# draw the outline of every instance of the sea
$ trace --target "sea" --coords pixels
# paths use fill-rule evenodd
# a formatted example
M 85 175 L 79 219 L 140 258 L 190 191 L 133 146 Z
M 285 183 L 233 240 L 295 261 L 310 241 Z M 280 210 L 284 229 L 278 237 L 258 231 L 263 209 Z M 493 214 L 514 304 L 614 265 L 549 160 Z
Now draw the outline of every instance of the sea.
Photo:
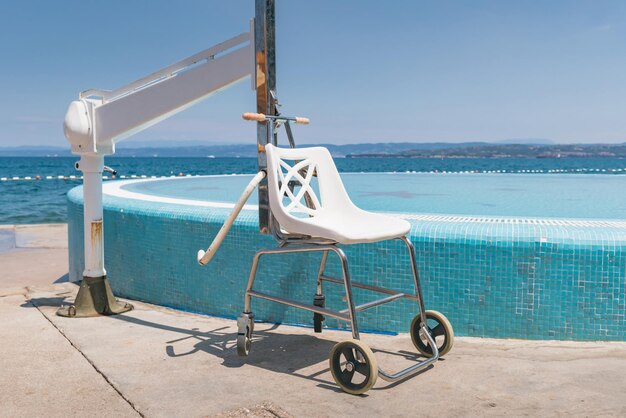
M 79 157 L 0 157 L 0 224 L 62 223 L 67 221 L 67 209 L 66 194 L 71 188 L 81 185 L 80 173 L 73 168 Z M 335 162 L 340 172 L 357 172 L 439 173 L 444 174 L 469 172 L 499 175 L 532 174 L 540 176 L 548 176 L 554 173 L 575 175 L 584 174 L 626 175 L 626 158 L 597 158 L 390 158 L 336 158 Z M 136 176 L 162 176 L 230 174 L 251 174 L 256 172 L 256 158 L 204 158 L 130 157 L 109 157 L 104 163 L 117 171 L 117 178 Z

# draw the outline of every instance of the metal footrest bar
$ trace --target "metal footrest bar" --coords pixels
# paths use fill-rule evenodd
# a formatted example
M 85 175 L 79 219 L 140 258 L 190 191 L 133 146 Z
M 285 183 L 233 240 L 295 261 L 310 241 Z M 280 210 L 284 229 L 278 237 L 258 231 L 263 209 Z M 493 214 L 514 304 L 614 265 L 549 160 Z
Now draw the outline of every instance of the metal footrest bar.
M 432 357 L 425 360 L 419 362 L 395 374 L 389 374 L 379 367 L 378 372 L 379 376 L 384 380 L 390 382 L 395 382 L 402 379 L 407 378 L 425 368 L 435 362 L 439 359 L 439 351 L 437 345 L 432 337 L 429 332 L 424 332 L 425 335 L 429 343 L 430 347 L 432 347 L 433 353 Z
M 350 322 L 350 317 L 347 313 L 335 311 L 321 307 L 306 304 L 291 300 L 262 293 L 252 290 L 248 291 L 248 293 L 251 296 L 260 298 L 302 309 L 313 312 Z
M 352 281 L 350 286 L 354 287 L 391 295 L 396 295 L 400 294 L 404 298 L 415 300 L 419 300 L 416 295 L 408 294 L 396 291 L 396 290 L 365 284 L 360 282 L 356 282 Z M 339 284 L 344 284 L 344 280 L 333 277 L 322 275 L 319 279 L 326 281 Z
M 377 306 L 394 301 L 395 300 L 407 296 L 403 293 L 398 293 L 393 295 L 383 298 L 362 304 L 355 307 L 355 311 L 358 312 Z M 349 312 L 349 309 L 344 309 L 338 312 L 345 313 Z

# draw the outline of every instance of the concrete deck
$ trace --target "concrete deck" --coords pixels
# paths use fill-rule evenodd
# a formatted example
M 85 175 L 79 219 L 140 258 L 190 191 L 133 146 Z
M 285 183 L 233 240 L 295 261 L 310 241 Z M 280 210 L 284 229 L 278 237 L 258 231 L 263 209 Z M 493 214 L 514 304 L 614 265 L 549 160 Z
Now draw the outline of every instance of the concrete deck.
M 350 337 L 346 332 L 328 331 L 318 335 L 305 328 L 257 324 L 251 355 L 246 359 L 239 358 L 234 347 L 236 329 L 234 321 L 186 313 L 137 302 L 132 312 L 114 317 L 71 319 L 55 316 L 56 307 L 73 299 L 78 287 L 66 281 L 67 259 L 64 225 L 57 226 L 0 227 L 0 416 L 218 416 L 228 417 L 347 416 L 535 416 L 539 415 L 600 416 L 626 416 L 626 343 L 594 343 L 457 338 L 451 353 L 433 367 L 401 383 L 390 385 L 380 379 L 373 390 L 362 396 L 347 395 L 337 388 L 328 369 L 327 354 L 334 343 Z M 411 361 L 414 351 L 408 335 L 388 336 L 366 334 L 362 338 L 374 349 L 383 368 L 398 369 Z

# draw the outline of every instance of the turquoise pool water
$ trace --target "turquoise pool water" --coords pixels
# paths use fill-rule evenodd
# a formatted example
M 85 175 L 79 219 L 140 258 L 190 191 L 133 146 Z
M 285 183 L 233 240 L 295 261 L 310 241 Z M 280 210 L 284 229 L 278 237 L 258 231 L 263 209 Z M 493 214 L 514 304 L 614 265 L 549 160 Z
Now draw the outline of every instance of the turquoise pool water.
M 393 212 L 526 217 L 615 219 L 626 219 L 626 176 L 598 175 L 468 174 L 379 174 L 361 173 L 341 175 L 348 192 L 357 205 L 367 210 Z M 139 182 L 123 185 L 122 189 L 132 192 L 158 196 L 202 201 L 235 202 L 252 176 L 225 176 L 221 177 L 191 177 Z M 257 195 L 252 194 L 249 203 L 256 204 Z

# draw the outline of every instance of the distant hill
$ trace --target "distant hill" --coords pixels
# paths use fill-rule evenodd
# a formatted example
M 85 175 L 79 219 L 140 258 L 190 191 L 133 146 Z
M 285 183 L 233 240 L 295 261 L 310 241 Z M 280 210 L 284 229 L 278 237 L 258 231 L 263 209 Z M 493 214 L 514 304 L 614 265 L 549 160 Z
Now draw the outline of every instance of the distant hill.
M 626 157 L 626 144 L 568 144 L 564 145 L 552 144 L 547 140 L 525 139 L 527 140 L 508 140 L 497 142 L 474 142 L 452 143 L 445 142 L 413 143 L 408 142 L 396 143 L 368 143 L 339 145 L 333 144 L 302 144 L 301 146 L 323 145 L 329 149 L 334 157 L 362 158 L 366 157 L 423 158 L 556 158 L 579 157 Z M 129 141 L 117 147 L 115 157 L 256 157 L 256 147 L 252 144 L 209 144 L 198 141 L 185 141 L 183 146 L 173 146 L 177 143 L 172 141 L 156 146 L 147 146 L 137 147 Z M 22 147 L 0 147 L 0 156 L 6 157 L 21 156 L 53 157 L 72 156 L 69 147 L 20 146 Z M 548 143 L 537 143 L 541 141 Z
M 414 149 L 398 152 L 394 154 L 382 153 L 373 153 L 351 154 L 347 156 L 350 158 L 394 157 L 399 158 L 571 158 L 602 157 L 615 157 L 626 158 L 626 143 L 620 144 L 568 144 L 564 145 L 492 144 L 475 145 L 467 144 L 457 144 L 451 147 L 436 149 Z
M 17 147 L 0 147 L 0 157 L 11 157 L 15 156 L 19 157 L 26 156 L 39 156 L 37 157 L 46 156 L 70 156 L 72 155 L 68 146 L 67 148 L 59 147 L 33 146 L 21 146 Z
M 141 141 L 139 146 L 131 141 L 127 141 L 117 146 L 115 156 L 124 157 L 204 157 L 212 156 L 217 157 L 256 157 L 256 148 L 254 144 L 209 144 L 199 141 L 184 141 L 181 145 L 177 145 L 175 141 L 167 141 L 159 142 L 159 146 L 148 146 L 147 141 Z M 340 145 L 332 144 L 304 144 L 300 146 L 326 146 L 336 158 L 354 154 L 379 153 L 383 155 L 394 155 L 400 152 L 412 150 L 443 149 L 461 145 L 452 143 L 436 142 L 432 143 L 369 143 Z M 0 156 L 72 156 L 69 147 L 19 146 L 21 147 L 0 147 Z M 474 142 L 462 143 L 467 146 L 479 146 L 488 143 Z
M 551 140 L 542 138 L 521 138 L 517 139 L 508 139 L 496 141 L 495 144 L 506 144 L 527 145 L 555 145 L 555 142 Z
M 202 157 L 210 156 L 221 157 L 256 157 L 256 147 L 252 144 L 237 144 L 215 145 L 198 144 L 193 146 L 161 147 L 143 147 L 139 148 L 122 146 L 118 147 L 115 156 L 151 156 Z M 377 153 L 384 155 L 394 155 L 400 152 L 415 150 L 439 150 L 457 146 L 460 144 L 448 143 L 405 143 L 367 143 L 338 145 L 334 144 L 301 144 L 302 147 L 313 146 L 326 146 L 334 157 L 343 157 L 356 154 Z M 477 142 L 463 143 L 463 145 L 472 146 L 479 146 L 486 143 Z

